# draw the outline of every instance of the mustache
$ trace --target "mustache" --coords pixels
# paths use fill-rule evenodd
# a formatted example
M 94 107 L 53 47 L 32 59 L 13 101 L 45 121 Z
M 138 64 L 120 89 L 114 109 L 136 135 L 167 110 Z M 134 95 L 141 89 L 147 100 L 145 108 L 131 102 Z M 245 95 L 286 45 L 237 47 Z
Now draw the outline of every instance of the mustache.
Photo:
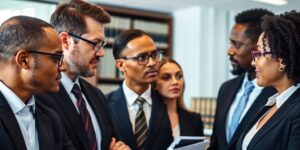
M 229 58 L 230 61 L 237 63 L 240 63 L 238 61 L 231 56 Z

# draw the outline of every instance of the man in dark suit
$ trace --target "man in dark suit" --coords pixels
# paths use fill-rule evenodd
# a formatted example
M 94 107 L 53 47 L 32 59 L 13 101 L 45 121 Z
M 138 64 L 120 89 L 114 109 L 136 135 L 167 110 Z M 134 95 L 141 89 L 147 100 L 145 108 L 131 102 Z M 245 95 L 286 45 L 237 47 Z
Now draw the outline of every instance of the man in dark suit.
M 235 18 L 235 24 L 232 29 L 230 36 L 230 46 L 228 50 L 228 55 L 229 55 L 232 67 L 232 73 L 239 76 L 223 83 L 219 90 L 213 132 L 211 139 L 210 150 L 215 149 L 234 149 L 238 138 L 247 126 L 254 118 L 257 112 L 266 102 L 269 97 L 277 91 L 271 88 L 263 88 L 258 86 L 256 82 L 255 68 L 251 66 L 252 57 L 250 52 L 256 48 L 257 40 L 261 32 L 260 24 L 264 15 L 275 15 L 271 12 L 263 9 L 252 9 L 239 13 Z
M 62 48 L 65 55 L 64 60 L 67 66 L 67 71 L 62 74 L 62 84 L 60 84 L 60 89 L 58 93 L 52 94 L 39 95 L 39 99 L 47 106 L 55 110 L 62 117 L 64 126 L 74 146 L 80 150 L 105 150 L 115 148 L 128 149 L 128 147 L 121 142 L 114 139 L 113 129 L 105 98 L 102 92 L 97 88 L 81 78 L 80 76 L 87 77 L 91 77 L 95 75 L 96 70 L 99 59 L 104 56 L 104 50 L 103 48 L 106 44 L 103 25 L 110 22 L 110 16 L 102 7 L 79 0 L 71 0 L 70 2 L 60 4 L 52 15 L 50 21 L 54 26 L 60 35 L 60 38 L 62 42 Z
M 124 81 L 121 87 L 117 90 L 107 95 L 109 105 L 113 122 L 122 140 L 134 150 L 139 150 L 143 149 L 148 150 L 161 150 L 166 149 L 171 143 L 173 139 L 170 122 L 168 116 L 165 105 L 162 102 L 160 95 L 152 91 L 150 84 L 157 79 L 157 63 L 163 58 L 163 53 L 157 50 L 153 41 L 148 34 L 140 30 L 131 29 L 120 33 L 115 39 L 113 50 L 116 65 L 123 74 L 124 76 Z
M 59 90 L 60 72 L 66 70 L 66 66 L 62 62 L 63 55 L 61 48 L 61 42 L 58 34 L 51 25 L 39 19 L 25 16 L 16 16 L 9 19 L 2 24 L 0 28 L 0 116 L 0 150 L 23 150 L 30 149 L 51 150 L 74 149 L 70 141 L 67 136 L 60 119 L 57 113 L 41 104 L 35 100 L 35 93 L 56 92 Z

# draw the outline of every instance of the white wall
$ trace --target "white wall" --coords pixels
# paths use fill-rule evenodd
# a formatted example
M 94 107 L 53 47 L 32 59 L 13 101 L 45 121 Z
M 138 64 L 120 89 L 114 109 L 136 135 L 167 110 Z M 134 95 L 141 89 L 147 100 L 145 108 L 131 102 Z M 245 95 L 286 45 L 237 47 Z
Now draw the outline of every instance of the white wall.
M 232 18 L 229 12 L 218 10 L 211 8 L 205 8 L 198 6 L 180 10 L 173 13 L 174 18 L 173 57 L 176 60 L 181 64 L 183 69 L 186 83 L 185 96 L 185 103 L 187 107 L 190 107 L 190 101 L 192 97 L 216 97 L 219 87 L 225 80 L 229 79 L 229 65 L 227 53 L 226 53 L 229 43 L 228 37 Z

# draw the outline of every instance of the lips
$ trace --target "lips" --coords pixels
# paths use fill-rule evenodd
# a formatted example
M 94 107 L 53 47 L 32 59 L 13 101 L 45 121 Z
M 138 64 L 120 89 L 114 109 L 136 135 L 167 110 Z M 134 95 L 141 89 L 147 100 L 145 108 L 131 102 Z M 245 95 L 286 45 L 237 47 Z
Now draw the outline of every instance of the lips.
M 172 92 L 176 93 L 180 92 L 180 88 L 173 88 L 169 90 L 171 91 L 169 92 Z
M 149 70 L 148 72 L 147 70 L 145 74 L 151 76 L 156 76 L 157 74 L 157 70 Z

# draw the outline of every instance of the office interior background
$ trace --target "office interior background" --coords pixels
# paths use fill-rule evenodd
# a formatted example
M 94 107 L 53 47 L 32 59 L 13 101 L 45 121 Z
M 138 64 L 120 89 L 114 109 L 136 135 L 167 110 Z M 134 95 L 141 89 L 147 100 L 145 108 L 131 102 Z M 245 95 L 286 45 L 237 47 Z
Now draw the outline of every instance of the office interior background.
M 172 50 L 172 57 L 180 63 L 183 69 L 186 83 L 185 86 L 185 93 L 184 98 L 186 106 L 189 108 L 193 107 L 191 99 L 196 98 L 216 98 L 219 87 L 223 82 L 233 77 L 230 72 L 231 68 L 227 53 L 227 49 L 229 45 L 229 36 L 231 28 L 234 23 L 234 16 L 241 11 L 250 8 L 265 8 L 270 10 L 277 14 L 294 9 L 296 10 L 300 8 L 300 0 L 266 0 L 267 1 L 278 1 L 278 4 L 271 4 L 260 2 L 265 0 L 91 0 L 89 1 L 106 5 L 120 7 L 120 9 L 127 8 L 145 11 L 167 14 L 172 17 Z M 56 3 L 60 0 L 1 0 L 0 7 L 0 23 L 12 16 L 17 15 L 27 15 L 39 18 L 49 22 L 50 17 L 56 6 Z M 109 92 L 104 89 L 105 92 Z

